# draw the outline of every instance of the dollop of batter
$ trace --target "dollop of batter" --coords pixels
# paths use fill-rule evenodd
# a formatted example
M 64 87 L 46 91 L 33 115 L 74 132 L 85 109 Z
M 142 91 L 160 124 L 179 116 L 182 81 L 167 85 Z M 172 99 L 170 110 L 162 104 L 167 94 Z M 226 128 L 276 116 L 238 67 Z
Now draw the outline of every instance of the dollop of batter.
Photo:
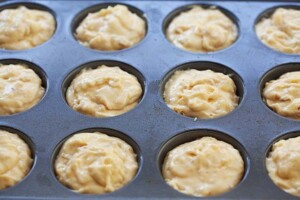
M 203 137 L 203 138 L 180 145 L 169 152 L 164 161 L 162 169 L 163 176 L 169 185 L 180 192 L 190 195 L 203 197 L 204 196 L 211 196 L 221 194 L 230 190 L 236 186 L 240 181 L 244 172 L 244 162 L 239 152 L 231 145 L 222 141 L 220 141 L 212 137 Z
M 29 9 L 24 6 L 21 6 L 15 9 L 6 9 L 0 12 L 0 48 L 12 50 L 20 50 L 29 49 L 41 44 L 45 42 L 51 38 L 55 30 L 56 26 L 55 20 L 53 16 L 48 12 L 40 10 Z
M 58 180 L 68 187 L 79 193 L 94 194 L 100 194 L 112 192 L 122 187 L 130 181 L 136 174 L 138 167 L 136 156 L 131 146 L 119 138 L 107 136 L 108 135 L 98 132 L 92 133 L 82 133 L 76 134 L 69 138 L 63 145 L 59 153 L 55 162 L 55 170 Z
M 279 77 L 279 79 L 270 81 L 266 83 L 265 87 L 263 90 L 263 94 L 264 100 L 269 107 L 279 114 L 283 116 L 295 119 L 300 119 L 300 71 L 295 71 L 297 72 L 292 72 L 286 73 Z
M 134 13 L 131 12 L 126 6 L 122 5 L 118 5 L 114 6 L 110 6 L 107 8 L 94 13 L 89 13 L 87 17 L 83 20 L 77 28 L 75 35 L 79 42 L 83 45 L 90 48 L 99 50 L 110 51 L 125 49 L 135 45 L 143 39 L 145 35 L 146 29 L 145 21 Z
M 225 48 L 231 45 L 236 39 L 238 34 L 236 25 L 224 14 L 219 10 L 213 7 L 205 9 L 200 6 L 193 6 L 193 8 L 187 11 L 181 13 L 173 19 L 167 28 L 166 33 L 168 40 L 173 43 L 177 47 L 188 51 L 197 52 L 210 52 L 220 50 Z
M 40 101 L 44 94 L 44 89 L 42 86 L 42 82 L 40 78 L 34 71 L 23 64 L 19 64 L 1 65 L 0 63 L 0 115 L 9 115 L 21 112 L 29 109 L 35 105 Z
M 0 190 L 13 186 L 19 182 L 27 175 L 31 168 L 33 161 L 31 157 L 31 152 L 27 144 L 16 134 L 11 133 L 0 129 L 0 161 L 1 159 L 0 166 Z
M 300 137 L 295 137 L 297 138 L 292 138 L 284 140 L 281 140 L 272 145 L 272 149 L 268 156 L 266 160 L 266 166 L 270 177 L 276 185 L 286 192 L 300 197 L 300 170 L 299 172 L 300 164 Z
M 176 71 L 172 77 L 168 80 L 165 86 L 164 95 L 164 99 L 168 106 L 176 112 L 186 116 L 192 117 L 203 118 L 201 119 L 210 118 L 214 118 L 222 116 L 232 111 L 238 104 L 238 98 L 236 94 L 236 87 L 233 81 L 229 76 L 209 70 L 200 71 L 195 69 L 191 69 L 183 71 Z
M 266 45 L 275 50 L 286 53 L 293 54 L 300 54 L 300 10 L 281 8 L 277 8 L 270 18 L 264 18 L 259 22 L 257 23 L 256 27 L 256 31 L 257 35 L 262 42 Z
M 68 104 L 75 110 L 84 114 L 96 117 L 110 117 L 122 114 L 134 108 L 139 103 L 142 93 L 142 88 L 136 77 L 122 70 L 118 67 L 109 67 L 102 65 L 95 69 L 83 69 L 75 78 L 67 90 L 66 97 Z

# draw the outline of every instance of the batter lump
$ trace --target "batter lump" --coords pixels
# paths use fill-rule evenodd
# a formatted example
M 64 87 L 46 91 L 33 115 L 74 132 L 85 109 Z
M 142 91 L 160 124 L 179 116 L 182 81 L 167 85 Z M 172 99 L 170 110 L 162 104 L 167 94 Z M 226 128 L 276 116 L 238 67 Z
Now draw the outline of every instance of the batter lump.
M 27 144 L 16 134 L 11 133 L 0 129 L 0 161 L 1 159 L 0 166 L 0 190 L 13 186 L 19 182 L 27 175 L 31 168 L 33 161 L 31 157 L 31 152 Z
M 29 49 L 41 44 L 45 42 L 51 38 L 54 32 L 56 27 L 56 23 L 54 17 L 48 12 L 40 10 L 29 9 L 24 6 L 21 6 L 15 9 L 5 9 L 0 12 L 0 48 L 12 50 L 20 50 Z
M 190 69 L 182 71 L 176 71 L 172 76 L 167 82 L 165 86 L 164 95 L 164 99 L 166 103 L 170 108 L 176 112 L 186 116 L 200 118 L 205 119 L 210 118 L 214 118 L 219 117 L 225 115 L 233 110 L 238 104 L 238 98 L 236 94 L 236 87 L 232 79 L 228 76 L 221 73 L 214 72 L 210 70 L 206 70 L 202 71 L 194 69 Z
M 135 45 L 143 39 L 145 35 L 146 29 L 145 21 L 141 18 L 135 14 L 130 11 L 126 6 L 122 5 L 118 5 L 114 6 L 108 6 L 108 8 L 102 9 L 97 12 L 93 13 L 89 13 L 87 17 L 83 20 L 77 28 L 75 35 L 79 42 L 83 45 L 90 48 L 100 50 L 107 51 L 111 51 L 125 49 Z
M 176 190 L 185 194 L 202 197 L 218 195 L 228 191 L 235 187 L 240 181 L 244 172 L 244 162 L 239 152 L 231 145 L 222 141 L 220 141 L 212 137 L 204 137 L 197 140 L 180 145 L 169 152 L 166 157 L 163 164 L 162 171 L 163 176 L 169 185 Z
M 214 7 L 209 8 L 205 9 L 200 6 L 193 6 L 193 8 L 187 11 L 182 12 L 172 20 L 168 26 L 166 31 L 166 35 L 169 41 L 173 43 L 177 47 L 188 51 L 197 52 L 210 52 L 220 50 L 225 48 L 229 46 L 236 40 L 238 33 L 236 25 L 224 14 L 219 10 Z
M 138 167 L 136 156 L 131 146 L 119 138 L 109 136 L 99 132 L 95 132 L 93 133 L 82 133 L 76 134 L 66 140 L 59 153 L 55 162 L 55 170 L 58 180 L 66 186 L 79 193 L 92 194 L 102 194 L 112 192 L 124 186 L 135 177 Z
M 17 64 L 1 65 L 0 63 L 0 115 L 9 115 L 21 112 L 27 110 L 35 105 L 40 101 L 44 94 L 45 90 L 42 86 L 42 82 L 40 78 L 33 70 L 29 68 L 24 64 Z
M 266 83 L 265 87 L 263 90 L 263 94 L 264 100 L 269 107 L 279 114 L 283 116 L 295 119 L 300 119 L 300 72 L 298 71 L 286 73 L 281 76 L 276 80 L 271 81 Z
M 122 114 L 134 108 L 139 103 L 142 93 L 142 88 L 136 77 L 122 70 L 118 67 L 109 67 L 102 65 L 95 69 L 83 69 L 75 78 L 67 90 L 66 97 L 68 104 L 75 110 L 84 114 L 96 117 L 110 117 Z
M 295 137 L 297 138 L 292 138 L 284 140 L 280 140 L 273 145 L 270 153 L 266 160 L 266 166 L 270 177 L 276 185 L 286 192 L 300 197 L 300 174 L 299 170 L 300 166 L 300 137 Z

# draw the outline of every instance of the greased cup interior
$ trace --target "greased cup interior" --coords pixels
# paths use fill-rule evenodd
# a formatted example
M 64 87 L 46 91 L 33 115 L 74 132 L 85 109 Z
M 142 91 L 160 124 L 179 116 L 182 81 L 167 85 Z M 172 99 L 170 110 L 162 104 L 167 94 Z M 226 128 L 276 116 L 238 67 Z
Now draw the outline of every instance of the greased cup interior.
M 31 164 L 29 167 L 28 165 L 29 169 L 22 179 L 21 179 L 17 181 L 12 185 L 3 189 L 0 189 L 0 193 L 3 190 L 9 190 L 14 187 L 18 187 L 17 186 L 28 178 L 33 170 L 34 170 L 36 161 L 37 159 L 35 152 L 35 145 L 29 136 L 17 129 L 4 125 L 0 125 L 0 130 L 2 131 L 6 131 L 13 134 L 17 134 L 22 141 L 27 144 L 28 147 L 30 151 L 30 157 L 32 160 Z M 25 160 L 22 161 L 25 162 L 20 165 L 15 164 L 13 168 L 11 169 L 19 170 L 21 171 L 13 171 L 18 175 L 20 175 L 23 171 L 24 173 L 24 169 L 21 170 L 20 168 L 22 167 L 26 167 Z M 14 176 L 16 174 L 12 174 L 12 173 L 8 171 L 3 174 L 1 172 L 0 177 L 0 179 L 3 180 L 10 179 L 10 176 Z M 12 178 L 14 179 L 14 182 L 17 177 L 16 176 Z M 23 157 L 20 159 L 25 159 L 24 154 Z M 3 183 L 1 183 L 1 188 L 3 185 Z M 23 149 L 19 146 L 18 148 L 21 149 Z M 13 154 L 10 154 L 10 156 L 13 156 Z M 12 147 L 13 146 L 10 146 L 10 150 Z M 6 161 L 8 160 L 6 159 L 5 159 Z M 0 169 L 3 170 L 3 168 Z M 20 160 L 19 158 L 18 161 Z
M 230 191 L 235 188 L 245 180 L 249 172 L 250 166 L 250 159 L 248 154 L 244 147 L 237 140 L 230 136 L 222 132 L 216 130 L 206 129 L 194 129 L 192 130 L 188 130 L 180 133 L 174 136 L 164 143 L 161 147 L 159 152 L 157 156 L 157 166 L 161 174 L 161 178 L 164 179 L 163 172 L 162 173 L 163 167 L 163 165 L 166 157 L 170 151 L 179 146 L 186 143 L 195 141 L 195 140 L 206 137 L 211 137 L 216 139 L 222 142 L 228 143 L 229 144 L 238 151 L 241 156 L 243 160 L 244 165 L 244 169 L 243 174 L 239 182 L 232 188 L 231 189 L 217 195 L 207 195 L 210 196 L 218 196 Z M 173 163 L 173 167 L 176 166 L 176 163 Z M 170 188 L 175 189 L 171 187 L 170 185 Z
M 97 195 L 102 195 L 109 194 L 116 191 L 125 189 L 132 182 L 133 182 L 140 172 L 143 164 L 143 159 L 142 154 L 140 148 L 136 142 L 132 138 L 125 134 L 119 131 L 113 129 L 107 128 L 89 128 L 74 133 L 68 136 L 58 143 L 54 150 L 51 158 L 52 160 L 52 171 L 58 182 L 62 184 L 66 188 L 70 189 L 70 191 L 84 194 Z M 58 179 L 58 175 L 55 168 L 55 164 L 62 147 L 66 141 L 74 136 L 74 135 L 82 133 L 82 134 L 95 133 L 97 132 L 102 133 L 110 137 L 116 138 L 121 140 L 131 147 L 135 156 L 135 160 L 137 164 L 136 174 L 127 182 L 116 189 L 112 191 L 109 185 L 106 189 L 106 181 L 110 181 L 114 182 L 114 186 L 116 186 L 118 179 L 120 182 L 120 176 L 127 174 L 117 174 L 121 171 L 117 171 L 116 167 L 122 167 L 120 166 L 115 166 L 114 161 L 120 162 L 117 157 L 113 162 L 112 157 L 113 154 L 103 153 L 98 149 L 90 149 L 90 161 L 88 155 L 83 161 L 87 162 L 92 161 L 88 166 L 93 167 L 99 169 L 95 171 L 91 169 L 82 173 L 87 173 L 90 174 L 82 177 L 85 181 L 81 182 L 76 175 L 77 172 L 81 170 L 84 170 L 84 163 L 78 163 L 77 167 L 77 171 L 75 169 L 75 176 L 70 178 L 77 182 L 77 184 L 83 186 L 92 177 L 97 185 L 98 188 L 105 188 L 105 192 L 86 192 L 89 190 L 94 189 L 89 185 L 81 190 L 77 188 L 71 188 L 71 186 L 61 182 Z M 107 158 L 103 160 L 96 162 L 93 158 L 97 157 L 97 153 L 100 159 L 102 156 Z M 108 177 L 107 176 L 117 175 L 116 180 L 109 179 L 104 179 Z M 85 148 L 83 141 L 82 144 L 78 144 L 75 148 Z M 111 170 L 110 172 L 104 171 L 106 170 L 101 168 L 106 166 L 107 170 Z M 125 154 L 128 150 L 126 148 L 123 153 Z M 76 155 L 80 157 L 83 153 Z M 132 166 L 127 164 L 126 168 Z M 111 149 L 108 145 L 106 148 Z M 114 141 L 110 143 L 113 145 Z M 102 148 L 105 148 L 103 145 Z M 75 158 L 72 160 L 76 160 Z M 92 154 L 95 153 L 95 155 Z M 71 163 L 71 161 L 68 162 Z
M 287 142 L 292 142 L 289 140 L 294 140 L 300 137 L 300 131 L 293 131 L 281 135 L 275 138 L 269 145 L 266 150 L 264 163 L 266 172 L 271 180 L 278 188 L 287 193 L 295 196 L 300 197 L 300 193 L 297 182 L 299 183 L 299 172 L 300 154 L 299 145 L 300 143 L 299 138 L 297 142 L 293 141 L 295 143 L 286 143 Z M 280 145 L 277 145 L 275 150 L 273 145 L 277 143 L 282 140 L 283 140 L 286 144 L 281 143 Z M 298 144 L 295 149 L 295 144 Z M 290 149 L 284 149 L 288 147 Z
M 148 28 L 148 23 L 144 13 L 139 9 L 131 5 L 122 3 L 100 3 L 102 4 L 97 4 L 89 7 L 79 12 L 74 18 L 71 24 L 71 32 L 74 39 L 75 41 L 79 43 L 79 40 L 76 38 L 75 33 L 76 35 L 76 30 L 84 19 L 90 14 L 88 13 L 94 13 L 100 11 L 101 9 L 105 9 L 109 7 L 109 6 L 113 7 L 117 5 L 122 5 L 127 7 L 129 11 L 135 14 L 143 20 L 145 24 L 145 34 L 143 38 L 138 42 L 130 47 L 119 50 L 101 50 L 93 48 L 87 47 L 86 48 L 98 51 L 105 52 L 110 52 L 121 51 L 129 49 L 134 47 L 135 46 L 140 44 L 145 38 L 147 34 Z
M 15 9 L 21 6 L 24 6 L 29 9 L 33 9 L 47 12 L 51 14 L 53 16 L 55 25 L 53 33 L 47 40 L 37 45 L 30 48 L 22 49 L 18 50 L 6 49 L 0 49 L 0 50 L 7 51 L 25 51 L 33 49 L 37 47 L 39 47 L 49 42 L 53 37 L 56 33 L 57 27 L 58 27 L 57 22 L 57 16 L 55 12 L 53 10 L 46 6 L 38 3 L 28 2 L 18 2 L 14 3 L 11 3 L 4 5 L 0 7 L 0 11 L 2 11 L 6 9 Z
M 232 46 L 238 40 L 240 33 L 239 20 L 233 13 L 226 9 L 220 6 L 213 4 L 208 4 L 202 3 L 200 4 L 191 4 L 187 5 L 177 8 L 169 13 L 164 20 L 162 25 L 162 29 L 166 39 L 171 44 L 175 47 L 181 50 L 191 53 L 211 53 L 221 51 L 226 49 Z M 222 48 L 214 50 L 201 52 L 203 51 L 194 51 L 178 47 L 169 40 L 167 36 L 167 30 L 172 21 L 182 13 L 187 12 L 194 8 L 196 6 L 201 7 L 204 9 L 208 9 L 212 8 L 218 10 L 228 18 L 233 24 L 236 28 L 236 36 L 232 43 Z
M 191 69 L 193 69 L 201 71 L 206 70 L 210 70 L 214 72 L 221 73 L 225 75 L 228 75 L 233 81 L 236 87 L 236 95 L 238 98 L 237 106 L 231 111 L 224 115 L 215 117 L 213 118 L 201 118 L 204 119 L 214 119 L 228 115 L 236 110 L 242 102 L 243 100 L 245 91 L 244 90 L 244 84 L 242 79 L 235 71 L 224 65 L 218 63 L 207 61 L 193 61 L 195 62 L 190 62 L 182 64 L 179 65 L 175 67 L 168 72 L 166 74 L 163 78 L 160 84 L 160 95 L 163 102 L 168 106 L 166 102 L 165 101 L 164 93 L 166 84 L 175 73 L 175 72 L 180 71 L 185 71 Z M 185 115 L 178 113 L 174 111 L 174 113 L 181 115 L 181 116 L 185 116 Z
M 300 63 L 284 63 L 286 64 L 281 64 L 277 66 L 274 67 L 265 73 L 260 80 L 259 86 L 258 90 L 259 89 L 261 100 L 273 113 L 280 117 L 284 117 L 287 119 L 294 119 L 287 116 L 282 116 L 284 115 L 279 114 L 274 110 L 267 105 L 266 100 L 263 95 L 263 92 L 266 85 L 266 83 L 271 81 L 276 80 L 282 75 L 289 72 L 294 72 L 299 71 L 300 73 Z
M 272 7 L 265 10 L 256 18 L 253 28 L 254 31 L 258 40 L 266 47 L 269 49 L 274 51 L 278 53 L 290 55 L 295 55 L 300 54 L 300 52 L 297 53 L 293 52 L 287 52 L 291 50 L 278 49 L 280 47 L 271 46 L 275 44 L 276 46 L 276 42 L 272 41 L 271 40 L 271 44 L 270 44 L 267 44 L 263 41 L 261 39 L 258 35 L 257 31 L 256 26 L 265 19 L 270 19 L 277 9 L 283 8 L 284 9 L 289 9 L 298 10 L 300 13 L 300 6 L 292 5 L 281 5 L 273 7 Z M 277 33 L 279 39 L 282 39 L 287 37 L 286 35 L 280 34 Z M 287 25 L 285 24 L 281 24 L 281 27 L 286 27 L 282 30 L 288 29 Z M 267 32 L 266 34 L 267 36 L 271 35 L 270 32 Z M 298 30 L 300 30 L 300 26 L 298 23 Z M 281 17 L 281 22 L 284 21 Z M 295 26 L 291 28 L 295 29 Z M 296 38 L 292 39 L 295 40 L 295 39 Z M 298 41 L 297 41 L 298 43 L 300 42 Z M 274 34 L 274 29 L 273 32 Z
M 69 73 L 63 82 L 62 87 L 62 93 L 67 104 L 72 108 L 68 103 L 66 96 L 67 91 L 71 84 L 74 78 L 76 78 L 79 73 L 84 69 L 95 69 L 99 67 L 100 66 L 104 65 L 108 67 L 117 67 L 135 77 L 140 85 L 142 90 L 140 97 L 136 105 L 132 108 L 123 113 L 111 116 L 101 116 L 104 117 L 113 117 L 122 115 L 133 110 L 137 108 L 142 100 L 143 100 L 146 88 L 145 79 L 144 77 L 137 69 L 130 65 L 122 62 L 111 60 L 100 60 L 98 61 L 93 61 L 82 65 L 77 68 Z M 87 113 L 81 113 L 93 117 L 98 117 L 100 116 L 96 116 L 85 114 Z
M 44 90 L 43 94 L 39 100 L 34 104 L 32 104 L 32 107 L 30 107 L 19 112 L 15 112 L 11 114 L 0 115 L 3 116 L 7 116 L 19 114 L 27 111 L 33 108 L 39 104 L 43 99 L 46 95 L 48 91 L 48 78 L 44 70 L 36 64 L 25 60 L 17 59 L 2 59 L 1 61 L 0 59 L 0 64 L 5 65 L 11 65 L 9 64 L 18 65 L 24 65 L 28 67 L 29 69 L 33 70 L 36 75 L 41 79 L 41 87 L 45 89 Z M 27 103 L 28 105 L 28 102 Z

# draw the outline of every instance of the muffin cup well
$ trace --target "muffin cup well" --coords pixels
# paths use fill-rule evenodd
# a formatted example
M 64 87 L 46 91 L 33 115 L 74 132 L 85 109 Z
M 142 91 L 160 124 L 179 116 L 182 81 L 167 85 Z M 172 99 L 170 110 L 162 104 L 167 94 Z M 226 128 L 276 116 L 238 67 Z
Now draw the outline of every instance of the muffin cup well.
M 261 102 L 262 101 L 266 107 L 272 111 L 273 111 L 273 113 L 280 117 L 290 120 L 297 120 L 295 119 L 289 118 L 281 115 L 277 113 L 273 110 L 267 105 L 263 96 L 263 91 L 267 82 L 278 79 L 280 76 L 284 74 L 289 72 L 300 71 L 300 63 L 284 63 L 286 64 L 281 64 L 274 67 L 265 73 L 261 78 L 259 82 L 258 90 L 259 90 Z M 299 121 L 298 119 L 297 121 Z
M 263 45 L 267 48 L 272 51 L 274 51 L 280 54 L 289 55 L 299 55 L 297 54 L 291 53 L 287 53 L 274 49 L 267 45 L 263 43 L 259 37 L 258 36 L 256 32 L 256 26 L 262 19 L 269 18 L 273 15 L 276 9 L 280 8 L 291 9 L 300 10 L 300 6 L 292 5 L 278 5 L 280 6 L 275 6 L 267 9 L 263 11 L 263 12 L 256 17 L 255 22 L 253 25 L 253 30 L 255 33 L 257 40 Z
M 39 104 L 44 98 L 47 94 L 49 86 L 49 82 L 48 77 L 46 73 L 41 67 L 36 64 L 25 60 L 19 59 L 0 59 L 0 64 L 6 65 L 13 64 L 17 65 L 18 64 L 23 64 L 27 66 L 27 67 L 31 69 L 38 75 L 41 80 L 41 85 L 44 89 L 45 91 L 43 96 L 37 104 L 30 108 L 21 112 L 15 113 L 10 115 L 6 115 L 3 117 L 7 117 L 17 115 L 25 112 L 32 109 L 33 108 Z
M 190 4 L 179 7 L 172 11 L 167 15 L 163 21 L 162 26 L 162 30 L 164 34 L 166 40 L 173 46 L 177 49 L 181 50 L 182 51 L 194 54 L 198 54 L 213 53 L 225 50 L 228 48 L 229 48 L 234 45 L 239 38 L 240 34 L 240 27 L 239 20 L 233 13 L 226 9 L 220 6 L 215 4 L 200 3 L 196 3 L 194 4 Z M 222 49 L 215 51 L 205 52 L 194 52 L 182 49 L 177 47 L 169 41 L 166 35 L 167 29 L 173 19 L 183 12 L 186 12 L 192 9 L 195 6 L 200 6 L 205 9 L 214 8 L 218 9 L 230 19 L 236 27 L 237 29 L 237 36 L 234 42 L 230 45 Z
M 250 169 L 250 159 L 248 154 L 246 150 L 237 140 L 230 136 L 222 132 L 216 130 L 206 129 L 192 129 L 194 130 L 190 130 L 179 133 L 171 138 L 162 145 L 158 153 L 156 161 L 157 161 L 157 167 L 159 170 L 162 179 L 164 180 L 164 178 L 162 174 L 162 168 L 164 161 L 165 158 L 168 152 L 182 144 L 196 140 L 207 136 L 216 138 L 216 139 L 227 143 L 232 145 L 234 148 L 238 150 L 244 162 L 244 173 L 242 178 L 239 183 L 235 186 L 235 189 L 239 185 L 246 179 Z M 173 189 L 172 187 L 169 188 Z M 233 190 L 228 191 L 229 192 Z M 223 193 L 224 194 L 228 192 Z
M 239 104 L 234 110 L 223 116 L 228 115 L 238 108 L 244 98 L 245 89 L 244 88 L 244 83 L 241 77 L 235 71 L 224 65 L 218 63 L 207 61 L 193 61 L 195 62 L 190 62 L 178 65 L 165 74 L 161 81 L 160 86 L 160 93 L 161 101 L 165 103 L 163 93 L 164 95 L 165 86 L 168 80 L 173 76 L 176 71 L 181 70 L 195 69 L 198 70 L 213 70 L 211 71 L 222 73 L 229 76 L 234 82 L 236 86 L 236 94 L 239 98 L 238 104 Z M 224 116 L 219 117 L 211 119 L 207 119 L 207 120 L 211 120 L 219 118 Z M 179 115 L 184 116 L 180 114 L 179 114 L 174 111 L 173 112 Z M 187 117 L 190 118 L 192 117 Z
M 44 5 L 38 3 L 30 2 L 15 2 L 13 3 L 9 3 L 4 5 L 0 7 L 0 11 L 2 11 L 6 9 L 15 9 L 21 6 L 24 6 L 30 9 L 34 9 L 48 12 L 52 15 L 55 21 L 55 29 L 51 37 L 46 41 L 34 47 L 27 49 L 18 50 L 4 49 L 0 49 L 1 51 L 14 52 L 18 52 L 29 51 L 32 49 L 36 49 L 34 48 L 39 47 L 50 41 L 56 33 L 58 25 L 57 22 L 58 24 L 57 14 L 51 9 Z
M 64 98 L 66 104 L 73 110 L 70 106 L 69 105 L 66 99 L 66 92 L 71 83 L 81 70 L 85 68 L 89 68 L 94 69 L 98 67 L 98 66 L 105 65 L 109 67 L 113 67 L 116 66 L 120 67 L 120 69 L 136 77 L 142 88 L 142 94 L 139 103 L 144 99 L 146 88 L 146 82 L 144 77 L 141 72 L 140 72 L 135 68 L 129 64 L 118 61 L 112 60 L 97 60 L 99 61 L 94 61 L 87 63 L 84 64 L 76 68 L 70 72 L 64 80 L 61 87 L 62 95 Z M 139 106 L 137 105 L 136 107 L 132 109 L 133 110 L 137 107 Z M 76 113 L 77 111 L 74 110 Z M 121 115 L 116 115 L 119 116 Z
M 4 189 L 2 190 L 0 190 L 0 192 L 6 190 L 4 191 L 9 190 L 12 188 L 13 188 L 18 185 L 22 182 L 26 180 L 30 175 L 33 170 L 34 170 L 37 160 L 36 152 L 36 148 L 34 143 L 29 136 L 24 133 L 21 131 L 12 127 L 4 125 L 0 125 L 0 130 L 2 130 L 7 131 L 11 133 L 16 134 L 27 144 L 30 150 L 32 160 L 32 164 L 30 169 L 28 172 L 19 182 L 12 186 Z
M 135 14 L 139 17 L 144 20 L 145 24 L 145 34 L 143 39 L 136 44 L 128 48 L 127 48 L 120 50 L 107 51 L 101 50 L 93 49 L 86 47 L 85 48 L 100 52 L 118 52 L 130 49 L 137 45 L 138 45 L 144 40 L 147 35 L 148 29 L 148 22 L 144 12 L 137 8 L 131 5 L 123 3 L 100 3 L 102 4 L 97 4 L 84 9 L 85 10 L 80 11 L 74 18 L 71 23 L 71 32 L 74 40 L 79 44 L 79 42 L 76 37 L 75 35 L 76 31 L 77 28 L 80 24 L 85 18 L 90 13 L 94 13 L 102 9 L 105 9 L 110 6 L 122 5 L 126 6 L 129 10 L 130 11 Z
M 71 134 L 66 137 L 58 143 L 53 151 L 51 158 L 51 168 L 52 174 L 56 179 L 58 183 L 66 189 L 67 189 L 71 192 L 74 192 L 73 190 L 64 185 L 57 179 L 55 171 L 55 162 L 58 155 L 64 142 L 66 141 L 75 134 L 79 133 L 90 132 L 88 133 L 99 132 L 105 134 L 109 136 L 118 138 L 122 140 L 132 147 L 133 150 L 136 155 L 136 159 L 138 164 L 138 169 L 136 175 L 125 185 L 117 190 L 114 191 L 109 193 L 99 194 L 83 194 L 75 192 L 77 194 L 86 196 L 87 195 L 94 195 L 99 196 L 108 195 L 114 192 L 121 190 L 126 189 L 126 186 L 130 184 L 134 181 L 139 174 L 142 168 L 143 163 L 143 159 L 140 147 L 139 146 L 132 138 L 125 134 L 117 130 L 112 129 L 108 128 L 87 128 L 89 129 L 84 129 Z

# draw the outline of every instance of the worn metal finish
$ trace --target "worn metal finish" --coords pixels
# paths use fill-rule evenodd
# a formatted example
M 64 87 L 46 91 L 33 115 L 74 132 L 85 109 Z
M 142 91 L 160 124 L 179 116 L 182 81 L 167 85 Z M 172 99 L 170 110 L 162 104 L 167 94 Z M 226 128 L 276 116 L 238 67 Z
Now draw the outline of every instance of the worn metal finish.
M 147 22 L 147 34 L 143 41 L 129 49 L 112 52 L 106 52 L 88 49 L 80 45 L 73 37 L 74 25 L 78 24 L 75 19 L 82 19 L 81 12 L 87 8 L 107 2 L 108 1 L 54 1 L 26 1 L 28 7 L 46 8 L 51 10 L 57 20 L 57 28 L 53 37 L 45 43 L 33 49 L 18 51 L 0 50 L 0 63 L 27 61 L 43 79 L 43 84 L 47 89 L 44 97 L 39 104 L 27 111 L 9 116 L 0 116 L 0 125 L 2 129 L 12 128 L 21 135 L 31 146 L 35 159 L 33 168 L 23 181 L 13 187 L 0 191 L 0 199 L 142 199 L 198 199 L 194 197 L 184 195 L 174 190 L 166 184 L 161 175 L 160 170 L 162 159 L 167 151 L 178 144 L 206 135 L 211 135 L 233 144 L 243 155 L 246 169 L 244 178 L 238 186 L 231 191 L 216 197 L 212 197 L 208 199 L 297 199 L 275 186 L 269 177 L 265 168 L 265 158 L 271 143 L 287 133 L 297 136 L 300 129 L 299 121 L 285 118 L 276 114 L 265 105 L 261 98 L 261 85 L 287 71 L 300 70 L 300 64 L 289 64 L 278 69 L 273 68 L 283 64 L 300 62 L 300 55 L 290 55 L 274 51 L 261 43 L 255 34 L 254 25 L 258 17 L 266 10 L 275 6 L 286 5 L 300 6 L 300 2 L 292 2 L 228 1 L 119 1 L 140 10 Z M 53 160 L 62 140 L 74 133 L 91 128 L 99 128 L 105 132 L 122 138 L 132 145 L 139 156 L 140 169 L 134 180 L 118 191 L 103 195 L 84 195 L 73 192 L 58 182 L 53 171 Z M 162 98 L 163 85 L 175 67 L 188 63 L 203 61 L 217 63 L 212 66 L 207 62 L 207 67 L 233 75 L 238 88 L 240 99 L 239 106 L 232 112 L 224 117 L 208 120 L 195 119 L 179 115 L 168 108 Z M 79 113 L 71 109 L 65 101 L 64 92 L 76 70 L 84 66 L 94 66 L 95 61 L 109 61 L 122 62 L 121 67 L 138 77 L 143 86 L 143 97 L 138 106 L 129 112 L 119 116 L 108 118 L 94 118 Z M 210 53 L 191 53 L 178 49 L 168 42 L 164 34 L 165 20 L 169 14 L 177 8 L 195 3 L 217 5 L 228 11 L 239 27 L 239 37 L 233 45 L 223 50 Z M 25 1 L 1 1 L 0 8 L 15 7 L 19 3 L 24 4 Z M 198 68 L 196 63 L 188 66 Z M 207 68 L 202 63 L 200 69 Z M 177 135 L 184 132 L 187 136 Z M 200 129 L 200 133 L 193 131 Z

